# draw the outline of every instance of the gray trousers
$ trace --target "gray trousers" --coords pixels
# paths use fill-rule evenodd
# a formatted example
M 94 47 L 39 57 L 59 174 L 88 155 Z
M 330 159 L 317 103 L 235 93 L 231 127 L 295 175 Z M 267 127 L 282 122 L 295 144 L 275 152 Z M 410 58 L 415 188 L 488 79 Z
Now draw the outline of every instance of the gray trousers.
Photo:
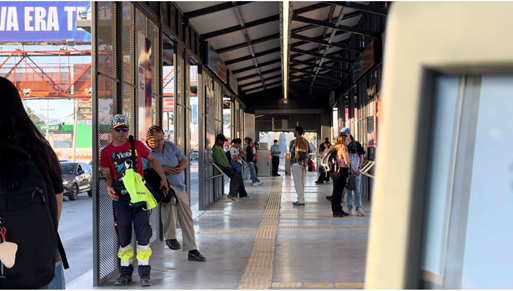
M 178 202 L 176 206 L 173 204 L 173 200 L 168 203 L 161 203 L 161 218 L 163 226 L 164 239 L 176 239 L 177 220 L 179 223 L 181 228 L 183 240 L 183 245 L 182 247 L 183 251 L 197 250 L 195 236 L 194 223 L 192 217 L 192 212 L 189 205 L 189 200 L 186 191 L 182 191 L 171 185 L 169 186 L 175 191 Z

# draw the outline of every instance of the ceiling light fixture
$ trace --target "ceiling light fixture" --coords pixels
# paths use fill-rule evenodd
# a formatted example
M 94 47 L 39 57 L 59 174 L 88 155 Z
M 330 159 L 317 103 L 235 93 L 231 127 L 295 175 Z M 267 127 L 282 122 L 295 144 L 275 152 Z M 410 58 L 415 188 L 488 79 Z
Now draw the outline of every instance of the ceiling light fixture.
M 289 54 L 290 32 L 290 22 L 292 10 L 290 6 L 290 1 L 284 1 L 280 3 L 281 7 L 281 35 L 282 41 L 281 45 L 282 53 L 282 61 L 283 89 L 284 99 L 287 100 L 288 96 L 288 72 Z

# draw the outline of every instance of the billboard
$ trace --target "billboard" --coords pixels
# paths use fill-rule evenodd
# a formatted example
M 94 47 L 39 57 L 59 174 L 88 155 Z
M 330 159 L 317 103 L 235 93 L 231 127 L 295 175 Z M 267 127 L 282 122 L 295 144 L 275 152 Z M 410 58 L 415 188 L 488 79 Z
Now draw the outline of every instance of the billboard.
M 79 14 L 90 19 L 90 14 L 91 2 L 87 1 L 66 1 L 62 2 L 46 1 L 30 2 L 32 1 L 0 1 L 0 42 L 61 42 L 67 40 L 73 40 L 76 42 L 90 42 L 91 38 L 87 31 L 77 30 L 76 25 L 77 15 Z

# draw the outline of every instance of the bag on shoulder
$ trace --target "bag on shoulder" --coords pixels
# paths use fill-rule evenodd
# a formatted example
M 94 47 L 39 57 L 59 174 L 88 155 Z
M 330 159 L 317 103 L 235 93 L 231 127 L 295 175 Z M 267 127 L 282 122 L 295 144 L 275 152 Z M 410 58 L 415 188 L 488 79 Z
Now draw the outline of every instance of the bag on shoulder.
M 6 242 L 17 244 L 17 249 L 2 249 L 0 259 L 3 265 L 0 269 L 0 289 L 38 289 L 50 283 L 54 277 L 57 250 L 59 250 L 64 267 L 69 268 L 64 250 L 57 231 L 57 202 L 54 188 L 48 173 L 36 164 L 29 154 L 18 146 L 11 145 L 0 147 L 0 233 L 0 245 Z
M 168 203 L 174 198 L 176 194 L 174 190 L 170 187 L 168 182 L 169 191 L 165 196 L 160 187 L 161 179 L 158 173 L 154 169 L 150 169 L 144 172 L 144 178 L 150 191 L 154 196 L 157 202 Z M 176 199 L 172 202 L 176 205 L 178 204 Z
M 349 190 L 355 190 L 356 188 L 356 178 L 353 172 L 349 176 L 349 177 L 346 184 L 346 189 Z
M 298 137 L 297 139 L 296 137 L 295 150 L 295 159 L 299 161 L 303 161 L 307 160 L 307 155 L 309 148 L 309 143 L 306 139 L 302 137 Z
M 337 150 L 335 149 L 330 149 L 323 157 L 321 162 L 325 172 L 333 173 L 338 166 L 337 155 Z

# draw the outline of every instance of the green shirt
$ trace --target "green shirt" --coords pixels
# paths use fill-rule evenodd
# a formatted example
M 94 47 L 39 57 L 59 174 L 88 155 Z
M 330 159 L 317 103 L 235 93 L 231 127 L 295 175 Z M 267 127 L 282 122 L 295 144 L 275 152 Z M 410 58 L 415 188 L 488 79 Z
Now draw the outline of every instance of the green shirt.
M 222 147 L 216 145 L 213 147 L 212 154 L 212 155 L 214 163 L 226 168 L 230 166 L 229 162 L 226 156 L 224 151 L 223 151 Z

